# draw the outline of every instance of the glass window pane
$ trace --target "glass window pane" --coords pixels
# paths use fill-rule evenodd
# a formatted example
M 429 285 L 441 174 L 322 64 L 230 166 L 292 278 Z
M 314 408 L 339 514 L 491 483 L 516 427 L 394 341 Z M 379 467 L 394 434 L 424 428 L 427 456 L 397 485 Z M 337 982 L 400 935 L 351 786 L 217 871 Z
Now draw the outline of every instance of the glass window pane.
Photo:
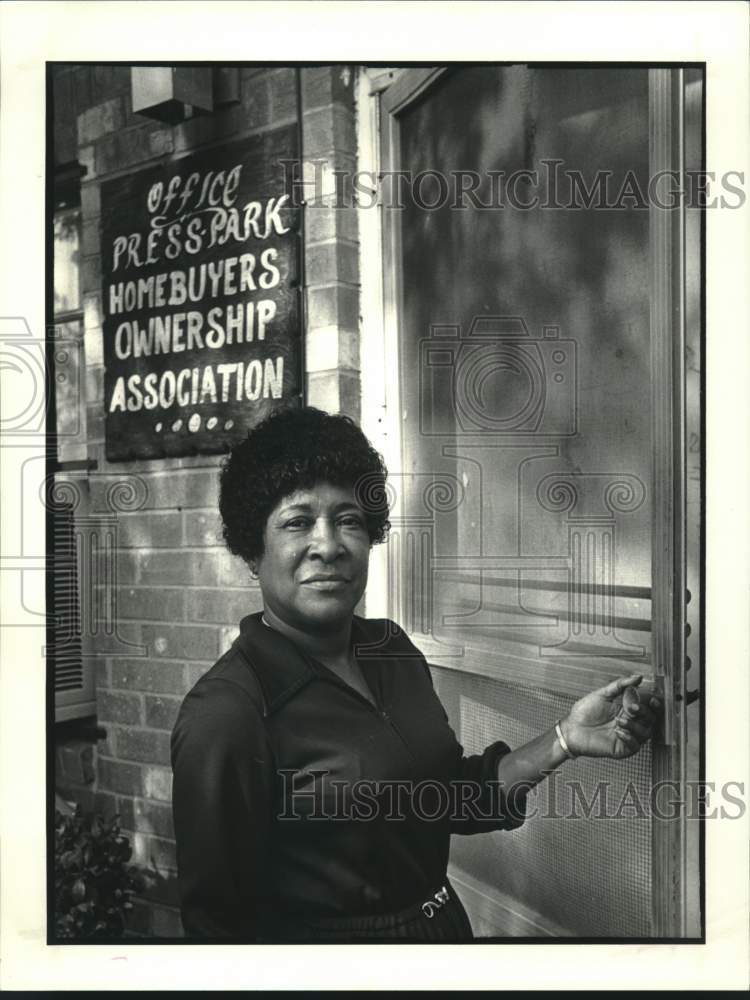
M 54 325 L 54 343 L 55 401 L 58 456 L 60 461 L 84 460 L 87 456 L 87 427 L 84 388 L 85 371 L 84 362 L 83 321 L 76 319 Z
M 54 220 L 54 305 L 55 315 L 76 311 L 81 308 L 79 267 L 80 263 L 80 214 L 78 210 L 57 213 Z
M 467 665 L 536 664 L 529 677 L 570 691 L 576 665 L 615 674 L 621 659 L 647 671 L 649 658 L 651 559 L 650 519 L 651 405 L 649 307 L 648 70 L 486 67 L 463 68 L 448 74 L 400 116 L 400 169 L 411 172 L 411 190 L 401 222 L 403 306 L 402 329 L 406 490 L 411 518 L 430 517 L 432 602 L 411 624 L 417 631 L 425 624 L 448 658 L 450 647 L 462 647 Z

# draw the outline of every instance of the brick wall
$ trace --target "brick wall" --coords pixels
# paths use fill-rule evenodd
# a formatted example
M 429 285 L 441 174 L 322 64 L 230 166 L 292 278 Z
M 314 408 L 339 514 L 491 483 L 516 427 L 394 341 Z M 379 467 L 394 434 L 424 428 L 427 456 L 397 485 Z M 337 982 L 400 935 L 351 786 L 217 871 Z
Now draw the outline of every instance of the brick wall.
M 170 734 L 182 697 L 234 639 L 240 617 L 261 608 L 260 594 L 244 566 L 222 547 L 217 509 L 219 458 L 207 457 L 107 463 L 104 448 L 104 421 L 99 184 L 105 179 L 165 161 L 220 141 L 254 134 L 298 120 L 296 71 L 285 67 L 241 69 L 239 103 L 211 115 L 168 126 L 131 113 L 129 71 L 116 68 L 72 69 L 62 75 L 60 109 L 75 117 L 77 158 L 87 169 L 81 185 L 86 425 L 87 454 L 97 465 L 85 481 L 79 514 L 95 525 L 98 517 L 113 537 L 117 631 L 93 628 L 85 643 L 96 664 L 97 722 L 107 735 L 95 743 L 59 735 L 57 758 L 57 785 L 88 808 L 120 813 L 123 830 L 131 837 L 135 862 L 159 873 L 157 888 L 136 906 L 132 929 L 150 936 L 179 936 L 171 807 Z M 307 208 L 304 246 L 307 286 L 305 343 L 307 400 L 315 405 L 359 418 L 359 306 L 355 210 L 316 206 Z M 340 67 L 318 67 L 302 70 L 303 156 L 325 159 L 339 170 L 355 166 L 353 75 Z M 60 163 L 70 160 L 71 136 L 60 126 L 57 141 Z M 93 600 L 109 592 L 103 583 L 94 588 Z

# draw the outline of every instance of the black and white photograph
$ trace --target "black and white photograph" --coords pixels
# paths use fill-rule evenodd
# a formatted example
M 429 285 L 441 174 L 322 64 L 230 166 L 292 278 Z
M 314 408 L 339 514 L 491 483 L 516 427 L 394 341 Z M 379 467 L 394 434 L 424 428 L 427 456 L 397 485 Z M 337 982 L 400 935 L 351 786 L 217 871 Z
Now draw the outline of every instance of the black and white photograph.
M 53 985 L 29 970 L 31 930 L 63 982 L 103 988 L 202 988 L 218 974 L 234 987 L 361 987 L 495 987 L 622 988 L 636 962 L 632 985 L 662 989 L 747 986 L 747 544 L 745 398 L 732 401 L 747 355 L 747 103 L 721 104 L 714 33 L 703 44 L 615 45 L 600 4 L 466 3 L 476 48 L 449 44 L 462 19 L 442 3 L 216 4 L 216 22 L 200 4 L 59 4 L 77 31 L 124 28 L 120 46 L 38 41 L 35 201 L 25 222 L 38 240 L 33 310 L 16 285 L 7 234 L 2 317 L 3 681 L 32 662 L 37 706 L 28 717 L 11 691 L 3 768 L 17 786 L 26 740 L 36 745 L 32 775 L 4 800 L 4 907 L 18 904 L 4 941 L 8 989 Z M 707 4 L 611 4 L 649 33 Z M 9 154 L 1 106 L 4 217 L 18 219 L 22 169 Z M 26 891 L 7 855 L 22 842 L 33 821 L 34 872 Z M 599 33 L 548 44 L 563 12 L 583 26 L 588 8 Z M 718 20 L 748 39 L 741 5 L 726 3 Z M 745 132 L 726 155 L 715 155 L 714 130 Z M 34 4 L 9 4 L 5 22 L 16 33 Z M 493 50 L 480 36 L 504 23 L 517 29 Z M 18 128 L 20 56 L 9 86 Z M 247 44 L 207 42 L 234 28 Z M 727 956 L 709 977 L 706 948 Z M 367 24 L 377 25 L 378 43 L 359 43 Z M 384 971 L 413 960 L 412 979 Z

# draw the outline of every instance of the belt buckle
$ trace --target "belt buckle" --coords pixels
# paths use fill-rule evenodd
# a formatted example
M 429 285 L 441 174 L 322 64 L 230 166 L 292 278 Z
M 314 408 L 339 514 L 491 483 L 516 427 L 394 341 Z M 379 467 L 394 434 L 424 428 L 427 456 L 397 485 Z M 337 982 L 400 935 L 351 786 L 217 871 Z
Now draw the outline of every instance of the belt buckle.
M 448 889 L 444 886 L 433 895 L 432 899 L 428 899 L 422 904 L 421 908 L 424 914 L 430 919 L 434 917 L 436 911 L 442 907 L 444 903 L 448 902 L 449 898 Z

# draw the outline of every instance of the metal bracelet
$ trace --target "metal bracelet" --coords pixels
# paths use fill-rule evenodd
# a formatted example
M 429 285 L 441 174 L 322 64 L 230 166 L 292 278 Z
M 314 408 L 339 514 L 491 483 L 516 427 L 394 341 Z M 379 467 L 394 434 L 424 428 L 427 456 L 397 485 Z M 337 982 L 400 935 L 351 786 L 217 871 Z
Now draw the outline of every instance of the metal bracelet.
M 557 738 L 564 753 L 569 759 L 573 759 L 578 755 L 572 753 L 562 733 L 560 722 L 559 719 L 554 726 Z

